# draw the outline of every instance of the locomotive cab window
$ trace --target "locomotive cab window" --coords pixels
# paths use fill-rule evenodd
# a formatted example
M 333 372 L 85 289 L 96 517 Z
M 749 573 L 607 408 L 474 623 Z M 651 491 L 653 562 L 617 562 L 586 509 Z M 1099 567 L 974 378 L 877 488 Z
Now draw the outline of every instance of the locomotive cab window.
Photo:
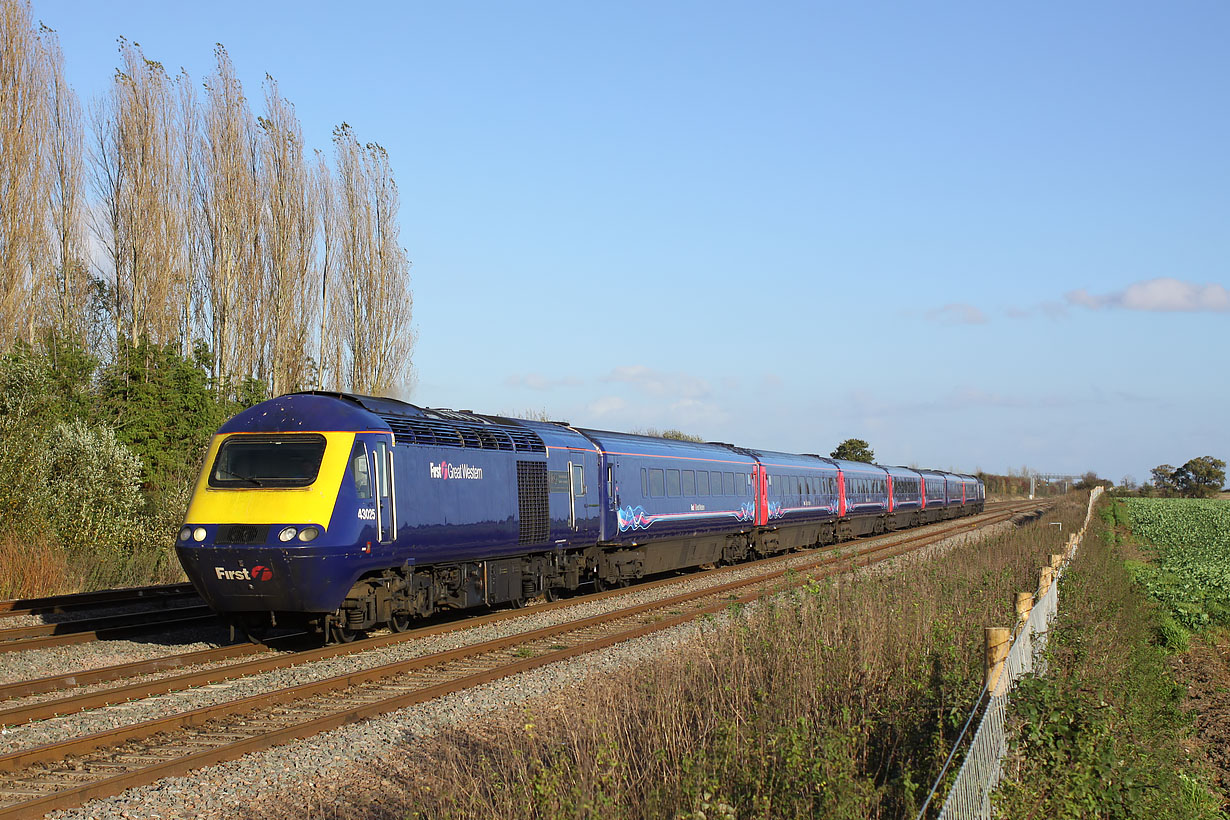
M 216 488 L 288 488 L 309 486 L 316 480 L 327 443 L 323 436 L 312 434 L 297 434 L 286 436 L 233 436 L 225 440 L 219 450 L 209 475 L 209 486 Z

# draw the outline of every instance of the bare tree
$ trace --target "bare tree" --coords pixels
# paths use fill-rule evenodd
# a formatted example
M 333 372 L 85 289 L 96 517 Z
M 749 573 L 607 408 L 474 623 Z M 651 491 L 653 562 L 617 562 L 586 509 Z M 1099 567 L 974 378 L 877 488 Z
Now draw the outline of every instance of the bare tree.
M 95 105 L 92 116 L 95 135 L 92 157 L 94 185 L 100 201 L 95 229 L 108 252 L 112 313 L 116 333 L 135 339 L 145 335 L 158 343 L 178 341 L 183 330 L 183 303 L 188 297 L 188 254 L 184 242 L 187 213 L 187 160 L 183 153 L 178 92 L 161 64 L 144 57 L 139 45 L 120 38 L 121 65 L 106 96 Z
M 318 207 L 320 232 L 318 282 L 319 290 L 320 322 L 318 330 L 318 342 L 316 388 L 323 389 L 327 384 L 332 389 L 341 390 L 340 378 L 342 353 L 341 335 L 336 326 L 338 311 L 332 309 L 332 281 L 335 277 L 338 237 L 337 205 L 334 181 L 324 155 L 317 150 L 317 161 L 313 181 L 315 199 Z
M 272 396 L 307 385 L 316 374 L 309 373 L 309 343 L 317 302 L 314 272 L 317 223 L 315 190 L 305 161 L 301 129 L 292 105 L 278 93 L 276 81 L 266 76 L 265 114 L 257 119 L 260 131 L 263 272 L 262 309 L 257 321 L 264 354 L 259 375 L 267 381 Z
M 54 322 L 60 333 L 86 343 L 91 285 L 86 244 L 84 170 L 84 139 L 81 109 L 77 96 L 64 77 L 62 52 L 55 32 L 43 26 L 39 35 L 47 60 L 49 135 L 46 157 L 47 166 L 46 207 L 50 221 L 51 280 L 54 285 L 55 305 Z
M 410 262 L 399 242 L 398 214 L 399 196 L 386 151 L 375 142 L 361 146 L 349 125 L 344 123 L 333 132 L 337 159 L 337 209 L 341 228 L 339 232 L 337 285 L 333 290 L 333 305 L 339 314 L 336 327 L 343 341 L 342 381 L 354 391 L 377 393 L 409 388 L 412 375 L 410 358 L 414 340 L 411 324 L 412 302 L 409 279 Z
M 0 0 L 0 350 L 7 350 L 19 337 L 33 342 L 37 322 L 34 300 L 44 282 L 46 253 L 49 238 L 44 208 L 48 106 L 47 85 L 47 62 L 32 23 L 30 4 L 17 0 Z
M 256 344 L 251 323 L 259 314 L 260 272 L 259 240 L 260 204 L 254 125 L 246 98 L 224 46 L 216 46 L 217 69 L 205 82 L 206 93 L 194 177 L 195 197 L 201 220 L 199 235 L 201 264 L 202 321 L 208 332 L 214 378 L 219 392 L 231 390 L 241 377 L 254 372 Z

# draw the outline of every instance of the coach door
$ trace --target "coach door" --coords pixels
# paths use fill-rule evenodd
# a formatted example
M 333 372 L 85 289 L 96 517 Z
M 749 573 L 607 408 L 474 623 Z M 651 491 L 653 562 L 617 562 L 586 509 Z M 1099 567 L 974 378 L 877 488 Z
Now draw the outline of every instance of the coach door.
M 569 475 L 569 495 L 570 503 L 569 524 L 571 529 L 575 531 L 578 529 L 578 519 L 586 514 L 584 508 L 586 504 L 584 467 L 582 463 L 570 461 L 568 465 Z
M 393 472 L 393 457 L 392 450 L 386 441 L 379 440 L 371 447 L 372 473 L 375 478 L 375 488 L 378 538 L 380 543 L 388 544 L 393 541 L 396 529 L 395 506 L 394 502 L 395 492 L 395 480 Z

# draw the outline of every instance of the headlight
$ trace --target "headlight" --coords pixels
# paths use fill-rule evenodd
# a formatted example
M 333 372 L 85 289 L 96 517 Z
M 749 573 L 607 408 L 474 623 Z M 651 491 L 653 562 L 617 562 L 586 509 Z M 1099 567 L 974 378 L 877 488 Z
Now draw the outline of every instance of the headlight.
M 299 540 L 306 543 L 312 541 L 320 534 L 320 530 L 313 526 L 309 526 L 300 531 L 298 535 Z
M 205 527 L 196 527 L 191 534 L 196 542 L 203 542 L 207 535 Z
M 296 527 L 291 526 L 285 528 L 280 531 L 279 536 L 280 541 L 284 542 L 288 542 L 295 538 L 297 531 Z
M 186 526 L 179 532 L 179 541 L 188 541 L 192 534 L 192 528 Z

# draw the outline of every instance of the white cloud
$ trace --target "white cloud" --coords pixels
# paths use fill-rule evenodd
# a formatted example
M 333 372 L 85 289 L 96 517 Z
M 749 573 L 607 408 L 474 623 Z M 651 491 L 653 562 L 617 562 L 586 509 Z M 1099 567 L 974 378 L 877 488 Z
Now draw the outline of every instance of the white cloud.
M 662 397 L 700 399 L 708 397 L 712 392 L 708 383 L 701 379 L 684 373 L 659 371 L 642 365 L 618 366 L 603 377 L 602 381 L 612 383 L 627 383 L 646 395 L 657 398 Z
M 1169 277 L 1161 277 L 1134 283 L 1123 290 L 1101 295 L 1091 294 L 1085 289 L 1071 291 L 1064 295 L 1069 303 L 1091 309 L 1113 308 L 1154 312 L 1230 312 L 1230 290 L 1216 283 L 1202 284 L 1187 282 Z
M 1054 301 L 1047 301 L 1026 307 L 1010 307 L 1004 310 L 1008 317 L 1018 319 L 1028 319 L 1038 315 L 1054 320 L 1066 318 L 1068 314 L 1068 309 L 1064 304 Z
M 512 375 L 505 379 L 505 385 L 512 387 L 522 387 L 542 391 L 554 389 L 560 387 L 572 387 L 581 385 L 582 381 L 574 377 L 566 377 L 553 379 L 538 373 L 530 373 L 522 375 Z
M 947 325 L 964 325 L 983 324 L 987 323 L 987 317 L 978 307 L 963 303 L 950 303 L 942 307 L 930 310 L 924 314 L 927 319 Z
M 621 397 L 615 396 L 604 396 L 588 404 L 586 407 L 587 412 L 596 418 L 603 418 L 622 414 L 628 409 L 629 405 L 627 401 Z

